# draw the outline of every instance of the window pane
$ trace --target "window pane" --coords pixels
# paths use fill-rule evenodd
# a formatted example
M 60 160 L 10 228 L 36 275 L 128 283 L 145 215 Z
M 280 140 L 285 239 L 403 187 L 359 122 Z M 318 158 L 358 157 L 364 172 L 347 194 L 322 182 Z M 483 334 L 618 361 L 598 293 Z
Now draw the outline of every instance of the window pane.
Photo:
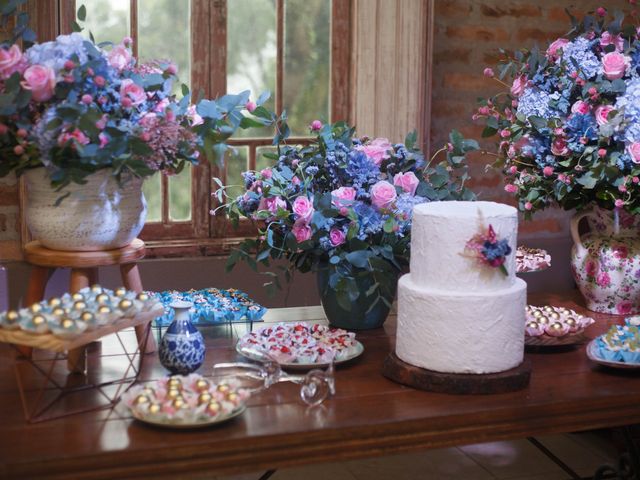
M 169 177 L 169 219 L 175 221 L 187 221 L 191 219 L 191 169 L 191 165 L 187 164 L 181 174 Z
M 276 63 L 276 13 L 275 0 L 228 0 L 227 19 L 227 92 L 232 93 L 238 93 L 244 90 L 250 90 L 254 101 L 262 92 L 271 91 L 272 98 L 264 105 L 272 111 L 275 107 Z M 235 135 L 239 137 L 272 136 L 272 130 L 268 128 L 240 130 Z
M 184 0 L 179 1 L 171 0 L 138 0 L 138 51 L 141 61 L 162 60 L 172 60 L 177 66 L 180 79 L 174 86 L 174 91 L 179 92 L 179 83 L 190 84 L 191 43 L 190 38 L 190 18 L 191 2 Z
M 119 43 L 125 37 L 130 35 L 129 28 L 130 0 L 79 0 L 76 6 L 85 5 L 87 10 L 86 21 L 80 23 L 84 29 L 83 33 L 88 37 L 90 31 L 98 43 L 108 41 L 115 43 Z
M 309 135 L 308 124 L 315 119 L 320 119 L 324 124 L 329 118 L 330 52 L 330 32 L 331 1 L 327 0 L 285 0 L 285 32 L 283 105 L 289 114 L 289 124 L 294 135 Z
M 143 190 L 147 203 L 147 222 L 159 222 L 162 220 L 161 205 L 161 174 L 157 173 L 152 176 L 146 178 L 143 184 Z
M 226 191 L 229 199 L 234 199 L 238 196 L 244 193 L 243 181 L 241 173 L 248 170 L 248 147 L 236 147 L 237 155 L 232 155 L 228 154 L 225 159 L 226 167 L 226 180 L 225 185 L 228 187 Z
M 258 147 L 256 150 L 256 170 L 259 171 L 265 168 L 273 166 L 276 162 L 274 160 L 264 157 L 263 153 L 274 153 L 278 150 L 274 147 Z

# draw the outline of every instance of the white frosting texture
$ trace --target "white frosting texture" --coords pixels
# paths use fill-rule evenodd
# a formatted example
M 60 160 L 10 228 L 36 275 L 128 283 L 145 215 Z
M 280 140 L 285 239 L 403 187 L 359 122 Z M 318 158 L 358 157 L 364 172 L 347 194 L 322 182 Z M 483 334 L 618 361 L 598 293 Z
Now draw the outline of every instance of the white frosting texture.
M 510 206 L 492 202 L 474 202 L 446 201 L 428 203 L 417 205 L 413 210 L 410 269 L 413 280 L 417 285 L 436 286 L 443 290 L 454 290 L 489 291 L 507 288 L 515 283 L 515 255 L 517 244 L 517 210 Z M 499 239 L 507 239 L 512 251 L 504 265 L 510 275 L 506 276 L 498 269 L 484 266 L 465 249 L 467 242 L 480 233 L 486 234 L 489 226 L 492 225 Z
M 488 292 L 480 292 L 464 289 L 457 289 L 449 291 L 417 285 L 412 273 L 400 278 L 398 292 L 398 319 L 396 349 L 397 356 L 407 363 L 434 371 L 449 373 L 467 373 L 480 374 L 501 372 L 516 367 L 523 361 L 526 299 L 526 283 L 517 277 L 513 284 L 507 288 Z
M 396 353 L 401 360 L 413 365 L 438 372 L 483 374 L 500 372 L 516 367 L 523 361 L 526 299 L 526 282 L 515 277 L 515 255 L 517 243 L 517 211 L 513 207 L 491 202 L 436 202 L 415 206 L 413 213 L 410 273 L 400 279 L 398 289 L 398 319 Z M 480 233 L 486 234 L 490 224 L 499 239 L 506 239 L 513 250 L 506 260 L 507 277 L 499 269 L 482 264 L 465 249 L 467 242 Z

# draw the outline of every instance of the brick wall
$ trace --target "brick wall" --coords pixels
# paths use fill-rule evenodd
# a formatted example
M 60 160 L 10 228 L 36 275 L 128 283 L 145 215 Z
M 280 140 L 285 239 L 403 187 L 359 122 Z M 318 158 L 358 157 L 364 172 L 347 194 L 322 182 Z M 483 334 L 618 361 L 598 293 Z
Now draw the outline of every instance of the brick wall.
M 481 128 L 470 119 L 478 97 L 487 97 L 501 90 L 499 84 L 493 80 L 485 78 L 482 73 L 485 66 L 495 66 L 496 57 L 499 47 L 511 50 L 523 47 L 531 48 L 536 42 L 542 47 L 567 31 L 570 24 L 564 9 L 568 8 L 576 14 L 604 6 L 611 11 L 618 9 L 628 13 L 631 9 L 628 0 L 582 0 L 578 1 L 549 0 L 435 0 L 435 18 L 433 59 L 431 141 L 432 148 L 437 148 L 445 142 L 449 131 L 454 127 L 470 138 L 481 139 Z M 537 214 L 533 222 L 521 222 L 520 237 L 524 239 L 536 237 L 559 238 L 568 236 L 568 221 L 571 213 L 551 209 Z M 483 198 L 510 203 L 512 198 L 504 192 L 500 175 L 495 172 L 485 172 L 485 164 L 493 162 L 491 157 L 476 155 L 471 158 L 473 181 L 471 185 Z M 481 142 L 482 147 L 490 151 L 495 147 L 493 140 Z

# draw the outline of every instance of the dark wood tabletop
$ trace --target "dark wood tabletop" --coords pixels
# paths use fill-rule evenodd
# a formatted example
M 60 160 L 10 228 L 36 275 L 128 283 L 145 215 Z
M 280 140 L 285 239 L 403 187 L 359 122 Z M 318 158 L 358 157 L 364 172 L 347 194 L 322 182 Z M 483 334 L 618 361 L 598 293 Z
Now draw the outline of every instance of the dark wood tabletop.
M 29 425 L 24 420 L 12 365 L 13 350 L 3 344 L 0 348 L 0 477 L 15 479 L 58 479 L 189 478 L 381 455 L 394 452 L 434 448 L 552 433 L 578 431 L 640 422 L 640 372 L 612 370 L 595 365 L 586 358 L 584 346 L 553 351 L 533 351 L 526 354 L 533 368 L 530 386 L 520 392 L 492 395 L 458 396 L 417 391 L 391 382 L 380 374 L 382 363 L 394 346 L 395 320 L 392 316 L 382 329 L 357 333 L 365 348 L 364 355 L 336 371 L 337 394 L 319 407 L 309 408 L 299 399 L 299 386 L 281 383 L 251 398 L 246 413 L 228 423 L 200 430 L 168 430 L 133 421 L 125 406 Z M 213 363 L 239 359 L 234 350 L 235 337 L 244 327 L 203 327 L 208 344 L 206 364 L 200 371 L 206 375 Z M 267 321 L 316 320 L 323 318 L 320 308 L 271 309 Z M 577 293 L 564 293 L 531 296 L 530 303 L 564 306 L 585 312 Z M 590 338 L 602 333 L 609 324 L 623 322 L 621 317 L 592 314 L 598 321 L 586 331 Z M 154 379 L 166 374 L 154 356 L 148 356 L 143 375 L 144 379 Z M 110 366 L 92 365 L 96 375 L 108 375 Z M 70 398 L 66 402 L 89 401 L 96 392 L 85 393 L 83 400 Z M 102 346 L 105 363 L 109 358 L 108 346 Z

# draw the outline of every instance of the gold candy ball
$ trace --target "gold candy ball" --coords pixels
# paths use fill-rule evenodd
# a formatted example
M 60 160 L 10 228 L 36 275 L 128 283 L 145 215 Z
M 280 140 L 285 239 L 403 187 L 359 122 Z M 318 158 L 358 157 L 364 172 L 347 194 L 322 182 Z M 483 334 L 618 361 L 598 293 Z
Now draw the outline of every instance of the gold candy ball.
M 109 295 L 105 294 L 106 293 L 102 293 L 98 295 L 97 295 L 95 299 L 98 304 L 101 305 L 108 303 L 110 299 Z
M 148 408 L 149 413 L 155 414 L 160 413 L 161 409 L 161 405 L 157 403 L 151 403 Z
M 211 401 L 207 406 L 205 410 L 208 414 L 213 415 L 215 415 L 219 413 L 221 409 L 221 405 L 216 401 Z
M 538 318 L 538 322 L 543 325 L 545 325 L 549 323 L 549 318 L 543 315 L 539 317 Z
M 42 325 L 46 323 L 46 318 L 42 315 L 34 315 L 32 318 L 33 324 L 36 325 Z
M 18 321 L 20 317 L 19 313 L 17 311 L 13 310 L 9 310 L 6 314 L 6 319 L 7 321 L 12 323 Z
M 240 400 L 238 399 L 240 398 L 238 394 L 234 392 L 230 392 L 232 393 L 228 393 L 226 397 L 228 401 L 233 402 L 231 403 L 235 403 Z
M 535 310 L 533 313 L 533 316 L 536 317 L 541 317 L 543 314 L 543 312 L 539 310 Z
M 146 404 L 150 403 L 150 400 L 148 396 L 141 394 L 137 396 L 134 401 L 134 404 L 139 405 Z
M 140 292 L 136 297 L 137 299 L 141 301 L 145 301 L 149 300 L 149 295 L 143 292 Z
M 556 320 L 560 319 L 560 314 L 556 312 L 553 312 L 549 314 L 550 318 Z
M 176 398 L 181 397 L 181 392 L 179 389 L 175 388 L 170 388 L 167 392 L 167 397 L 171 399 L 175 399 Z
M 70 329 L 74 326 L 74 322 L 73 320 L 68 318 L 64 318 L 61 322 L 61 326 L 65 329 Z
M 552 324 L 551 323 L 550 328 L 553 330 L 557 331 L 561 331 L 563 328 L 562 324 L 558 322 L 556 322 Z
M 553 312 L 553 307 L 552 307 L 548 305 L 544 307 L 544 311 L 547 312 Z
M 210 385 L 208 381 L 202 378 L 197 380 L 195 385 L 197 390 L 200 391 L 204 391 L 209 389 Z
M 127 291 L 124 287 L 119 287 L 114 292 L 116 296 L 121 297 L 125 295 L 126 295 Z
M 212 397 L 210 393 L 206 392 L 202 392 L 198 397 L 198 405 L 202 405 L 206 403 L 209 403 L 212 399 Z
M 76 301 L 80 301 L 84 300 L 84 295 L 80 293 L 74 293 L 72 296 L 72 300 Z
M 575 319 L 571 317 L 567 319 L 566 322 L 567 325 L 572 328 L 576 326 L 577 323 Z
M 153 388 L 146 386 L 141 390 L 141 394 L 147 395 L 151 397 L 154 397 L 155 395 L 155 391 Z
M 57 307 L 61 305 L 61 303 L 62 303 L 60 298 L 54 297 L 49 300 L 48 303 L 50 307 Z
M 126 310 L 132 307 L 133 303 L 132 301 L 127 299 L 124 299 L 119 302 L 118 307 L 119 308 L 122 310 Z
M 84 321 L 85 322 L 92 322 L 94 319 L 94 314 L 88 311 L 84 311 L 80 316 L 80 320 Z
M 228 384 L 221 384 L 217 386 L 217 390 L 220 392 L 224 393 L 230 391 L 230 388 Z
M 182 382 L 180 378 L 178 377 L 170 377 L 170 378 L 167 383 L 167 385 L 171 388 L 177 388 L 182 386 Z
M 105 305 L 101 305 L 98 309 L 98 313 L 110 313 L 112 312 L 111 308 Z
M 60 307 L 57 307 L 52 310 L 52 314 L 59 316 L 65 315 L 67 313 L 64 308 Z
M 37 303 L 35 304 L 34 304 L 29 307 L 30 312 L 34 313 L 38 313 L 41 312 L 43 307 L 39 304 Z
M 182 397 L 178 397 L 173 400 L 172 404 L 174 408 L 180 409 L 184 408 L 188 408 L 188 405 Z
M 527 327 L 532 328 L 538 328 L 539 326 L 538 322 L 532 321 L 528 323 L 527 322 Z
M 73 305 L 73 309 L 78 310 L 83 310 L 87 308 L 87 305 L 85 301 L 79 300 L 80 301 L 76 301 Z
M 97 284 L 95 284 L 91 286 L 91 291 L 98 294 L 102 293 L 103 290 L 101 286 Z

